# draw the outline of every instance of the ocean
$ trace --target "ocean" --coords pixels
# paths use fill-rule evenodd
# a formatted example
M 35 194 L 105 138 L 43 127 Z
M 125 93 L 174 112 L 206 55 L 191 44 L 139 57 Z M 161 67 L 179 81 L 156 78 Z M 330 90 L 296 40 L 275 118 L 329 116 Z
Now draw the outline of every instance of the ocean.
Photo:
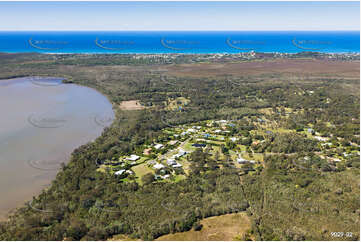
M 296 53 L 306 51 L 310 51 L 328 53 L 360 53 L 360 31 L 90 31 L 0 31 L 0 52 L 16 53 L 23 52 L 58 53 L 112 53 L 145 54 L 179 53 L 194 54 L 235 53 L 255 51 L 256 52 L 263 52 Z

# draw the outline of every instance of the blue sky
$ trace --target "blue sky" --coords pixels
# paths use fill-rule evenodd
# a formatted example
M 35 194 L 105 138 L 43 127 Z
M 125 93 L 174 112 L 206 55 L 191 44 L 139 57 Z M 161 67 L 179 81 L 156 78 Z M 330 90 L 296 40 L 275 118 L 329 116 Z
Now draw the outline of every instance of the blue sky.
M 360 30 L 360 2 L 354 2 L 0 2 L 0 30 Z

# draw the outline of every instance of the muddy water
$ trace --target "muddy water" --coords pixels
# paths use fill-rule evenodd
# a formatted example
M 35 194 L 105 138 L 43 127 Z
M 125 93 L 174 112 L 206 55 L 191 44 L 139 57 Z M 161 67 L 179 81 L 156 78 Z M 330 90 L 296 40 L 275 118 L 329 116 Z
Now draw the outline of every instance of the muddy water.
M 106 97 L 93 89 L 72 84 L 62 84 L 60 78 L 28 77 L 5 80 L 0 80 L 0 200 L 0 219 L 4 219 L 11 210 L 22 205 L 40 192 L 55 176 L 60 167 L 62 162 L 66 163 L 71 153 L 75 148 L 92 140 L 100 135 L 104 127 L 110 125 L 114 117 L 111 104 Z

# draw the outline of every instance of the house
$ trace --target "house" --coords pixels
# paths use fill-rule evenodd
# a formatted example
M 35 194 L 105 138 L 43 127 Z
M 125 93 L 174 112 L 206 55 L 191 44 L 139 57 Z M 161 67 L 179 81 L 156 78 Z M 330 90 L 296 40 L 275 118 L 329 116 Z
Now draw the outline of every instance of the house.
M 319 141 L 327 141 L 328 139 L 324 137 L 317 136 L 313 137 Z
M 174 168 L 178 168 L 182 167 L 182 165 L 176 162 L 176 163 L 171 166 Z
M 230 140 L 233 142 L 235 142 L 239 139 L 235 137 L 231 137 Z
M 211 135 L 207 133 L 203 135 L 205 139 L 206 138 L 210 138 L 211 136 Z
M 162 144 L 158 144 L 154 145 L 154 147 L 157 151 L 158 150 L 164 147 L 164 145 Z
M 257 118 L 257 119 L 260 123 L 264 123 L 266 121 L 260 118 Z
M 219 129 L 218 129 L 213 132 L 215 133 L 219 133 L 223 131 Z
M 220 121 L 216 121 L 216 123 L 227 123 L 229 121 L 225 120 L 218 120 Z
M 237 161 L 239 164 L 244 164 L 248 163 L 248 160 L 245 159 L 241 157 L 239 157 L 238 156 Z
M 187 132 L 192 133 L 196 132 L 196 130 L 192 128 L 189 128 L 187 131 Z
M 171 166 L 172 165 L 176 164 L 176 161 L 173 159 L 167 159 L 167 164 Z
M 123 170 L 120 170 L 114 173 L 114 175 L 121 175 L 125 172 L 127 171 L 125 169 L 121 169 Z
M 143 154 L 146 155 L 150 155 L 152 148 L 147 148 L 149 149 L 144 149 Z
M 308 128 L 307 131 L 309 133 L 314 133 L 314 130 L 312 128 Z
M 205 147 L 206 145 L 207 144 L 202 144 L 196 143 L 191 145 L 194 147 L 198 147 L 196 148 Z
M 179 158 L 180 157 L 186 154 L 187 152 L 182 149 L 179 149 L 178 156 L 179 154 Z
M 331 158 L 332 161 L 337 162 L 341 162 L 341 159 L 337 158 Z
M 322 148 L 324 146 L 330 146 L 334 145 L 330 142 L 326 143 L 321 144 Z
M 178 141 L 176 140 L 171 140 L 173 141 L 169 141 L 168 144 L 170 145 L 174 145 L 178 143 Z
M 163 164 L 157 163 L 153 166 L 155 169 L 161 169 L 165 167 Z
M 252 145 L 257 145 L 261 142 L 258 140 L 256 140 L 252 142 Z
M 131 156 L 126 158 L 127 160 L 131 161 L 135 161 L 139 159 L 141 157 L 133 154 Z
M 178 153 L 172 156 L 173 159 L 179 158 L 186 154 L 187 152 L 182 149 L 180 149 Z

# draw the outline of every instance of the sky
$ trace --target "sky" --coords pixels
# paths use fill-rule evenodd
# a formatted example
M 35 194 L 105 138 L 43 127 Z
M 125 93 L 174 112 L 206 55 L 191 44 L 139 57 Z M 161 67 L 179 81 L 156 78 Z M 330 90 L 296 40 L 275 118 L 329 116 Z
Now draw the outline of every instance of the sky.
M 179 30 L 192 30 L 196 31 L 203 30 L 321 30 L 360 30 L 360 2 L 356 2 L 0 2 L 0 30 L 4 31 L 47 30 L 81 30 L 85 31 L 98 30 L 136 30 L 140 31 L 145 30 Z

